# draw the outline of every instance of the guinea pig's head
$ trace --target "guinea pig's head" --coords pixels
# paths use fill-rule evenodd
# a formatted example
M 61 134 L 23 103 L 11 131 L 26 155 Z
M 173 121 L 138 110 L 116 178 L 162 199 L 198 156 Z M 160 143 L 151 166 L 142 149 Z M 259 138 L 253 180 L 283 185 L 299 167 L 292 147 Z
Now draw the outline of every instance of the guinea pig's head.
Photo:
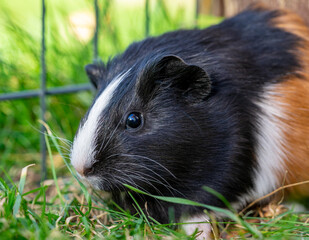
M 194 175 L 191 171 L 199 166 L 195 162 L 200 158 L 201 142 L 204 137 L 203 126 L 198 123 L 203 110 L 201 106 L 210 93 L 211 85 L 207 73 L 200 67 L 187 64 L 179 57 L 172 55 L 165 55 L 150 58 L 137 63 L 128 70 L 114 74 L 104 66 L 92 65 L 85 66 L 90 79 L 97 88 L 98 93 L 91 107 L 81 123 L 75 137 L 71 153 L 71 161 L 80 176 L 96 188 L 107 191 L 120 191 L 124 189 L 123 184 L 128 184 L 152 193 L 165 194 L 175 191 Z

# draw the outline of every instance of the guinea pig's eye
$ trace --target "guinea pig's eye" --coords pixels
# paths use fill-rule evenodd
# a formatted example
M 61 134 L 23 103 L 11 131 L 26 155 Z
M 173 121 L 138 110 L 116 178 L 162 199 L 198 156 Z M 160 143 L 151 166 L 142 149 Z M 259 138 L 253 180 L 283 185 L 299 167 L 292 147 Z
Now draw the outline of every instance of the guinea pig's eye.
M 136 129 L 140 127 L 142 125 L 143 121 L 141 113 L 135 112 L 130 113 L 127 117 L 126 122 L 126 128 L 129 129 Z

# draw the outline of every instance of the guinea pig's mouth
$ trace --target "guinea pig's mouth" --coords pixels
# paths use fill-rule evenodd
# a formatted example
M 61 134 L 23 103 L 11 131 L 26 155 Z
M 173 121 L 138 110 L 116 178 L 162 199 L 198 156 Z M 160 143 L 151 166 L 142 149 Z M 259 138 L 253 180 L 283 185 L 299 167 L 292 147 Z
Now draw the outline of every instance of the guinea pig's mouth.
M 96 176 L 92 176 L 84 177 L 79 175 L 79 177 L 82 181 L 83 182 L 90 187 L 96 190 L 107 192 L 107 193 L 114 192 L 115 190 L 120 192 L 125 190 L 125 188 L 123 185 L 119 185 L 111 184 L 110 182 L 102 180 L 100 177 Z
M 84 183 L 89 186 L 96 190 L 102 190 L 102 182 L 99 177 L 93 176 L 86 177 L 82 176 L 79 173 L 78 175 L 79 179 Z

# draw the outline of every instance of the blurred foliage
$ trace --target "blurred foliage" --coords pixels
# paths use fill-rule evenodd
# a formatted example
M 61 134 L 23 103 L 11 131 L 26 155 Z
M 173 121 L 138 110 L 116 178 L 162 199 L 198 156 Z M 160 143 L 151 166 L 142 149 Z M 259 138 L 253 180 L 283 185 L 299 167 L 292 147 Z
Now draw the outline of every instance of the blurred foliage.
M 47 87 L 54 87 L 87 82 L 84 66 L 92 60 L 93 54 L 92 41 L 94 22 L 94 16 L 93 1 L 85 0 L 53 0 L 46 1 L 47 9 L 46 29 L 47 47 L 46 55 L 47 69 Z M 40 57 L 41 35 L 41 1 L 27 0 L 22 1 L 14 0 L 2 0 L 0 11 L 0 80 L 0 94 L 10 92 L 34 89 L 38 89 L 40 85 Z M 39 131 L 40 127 L 38 122 L 40 110 L 38 98 L 0 102 L 0 146 L 1 166 L 8 170 L 12 166 L 25 166 L 26 162 L 35 162 L 40 159 L 39 150 Z M 100 12 L 99 45 L 99 55 L 103 61 L 122 51 L 133 41 L 141 40 L 145 35 L 145 18 L 144 1 L 106 0 L 99 0 Z M 47 97 L 48 111 L 46 115 L 47 122 L 58 136 L 72 140 L 80 120 L 91 103 L 93 93 L 89 92 Z M 164 32 L 181 28 L 191 28 L 195 26 L 195 1 L 169 1 L 158 0 L 150 2 L 150 35 L 157 35 Z M 204 16 L 199 18 L 199 26 L 204 27 L 219 22 L 218 18 Z M 79 22 L 79 27 L 90 32 L 90 38 L 86 40 L 76 35 L 76 17 Z

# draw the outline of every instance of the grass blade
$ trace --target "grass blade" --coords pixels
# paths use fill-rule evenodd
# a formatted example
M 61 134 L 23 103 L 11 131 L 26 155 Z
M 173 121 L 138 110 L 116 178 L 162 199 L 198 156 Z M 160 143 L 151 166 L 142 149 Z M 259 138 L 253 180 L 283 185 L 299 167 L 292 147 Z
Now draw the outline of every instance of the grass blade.
M 57 192 L 58 195 L 62 205 L 63 205 L 64 202 L 63 199 L 60 188 L 59 187 L 56 173 L 55 166 L 52 153 L 48 138 L 47 139 L 47 135 L 45 135 L 45 140 L 47 148 L 48 151 L 51 164 L 52 173 L 56 188 Z
M 13 214 L 15 218 L 20 208 L 21 201 L 22 199 L 22 195 L 24 188 L 26 180 L 27 172 L 28 168 L 35 165 L 36 164 L 30 164 L 22 169 L 21 174 L 18 190 L 18 194 L 15 201 L 13 208 Z
M 229 210 L 205 204 L 200 203 L 190 200 L 181 198 L 173 197 L 168 197 L 153 195 L 145 192 L 141 190 L 126 184 L 124 184 L 125 186 L 131 190 L 141 194 L 147 195 L 160 200 L 172 203 L 187 205 L 202 207 L 211 210 L 215 212 L 221 213 L 228 217 L 239 224 L 245 227 L 254 237 L 258 239 L 263 239 L 262 235 L 258 230 L 254 228 L 248 223 L 235 214 Z
M 218 198 L 226 205 L 228 209 L 235 213 L 236 213 L 235 209 L 234 209 L 224 196 L 218 192 L 211 188 L 206 186 L 203 186 L 202 189 L 210 193 Z
M 47 135 L 46 134 L 45 137 L 47 143 L 48 141 L 47 136 L 52 140 L 52 142 L 56 148 L 57 152 L 59 153 L 68 169 L 72 175 L 76 180 L 79 184 L 84 194 L 88 204 L 88 209 L 85 215 L 88 215 L 90 212 L 92 208 L 92 201 L 91 196 L 88 191 L 84 184 L 81 182 L 77 176 L 76 172 L 72 169 L 70 165 L 66 159 L 58 143 L 57 138 L 52 132 L 48 125 L 44 122 L 40 120 L 39 122 L 44 125 L 47 131 Z M 51 151 L 49 151 L 50 157 L 51 155 Z M 50 150 L 50 145 L 49 148 Z

